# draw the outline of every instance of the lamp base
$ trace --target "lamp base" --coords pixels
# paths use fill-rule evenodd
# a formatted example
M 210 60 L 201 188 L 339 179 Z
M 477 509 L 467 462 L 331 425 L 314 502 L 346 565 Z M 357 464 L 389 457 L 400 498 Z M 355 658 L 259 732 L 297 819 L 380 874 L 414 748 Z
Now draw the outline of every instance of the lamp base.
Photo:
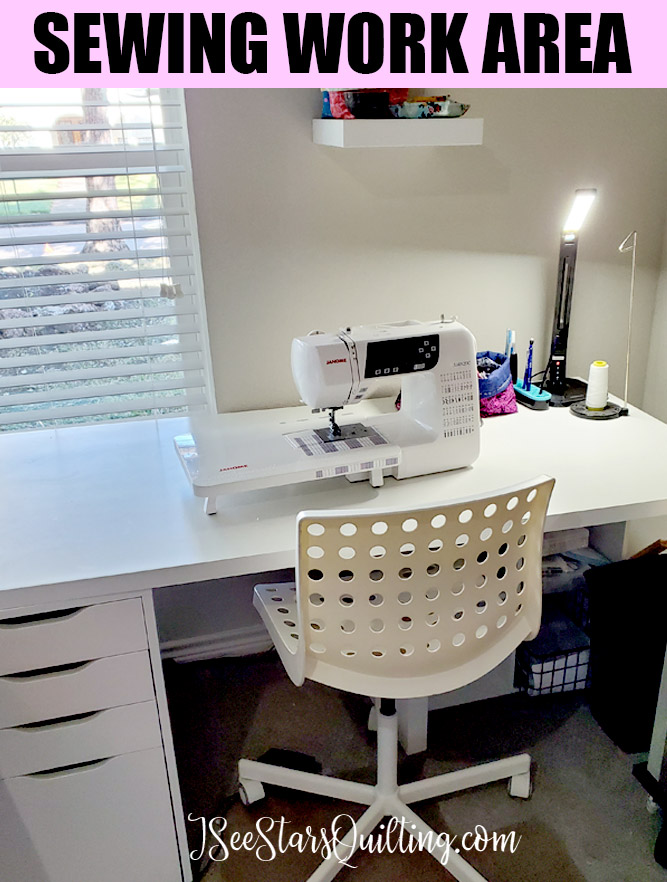
M 548 404 L 553 407 L 568 407 L 573 404 L 584 400 L 586 396 L 587 386 L 586 382 L 576 379 L 566 378 L 565 383 L 565 389 L 563 393 L 557 393 L 548 388 L 548 383 L 545 388 L 551 393 L 551 399 Z

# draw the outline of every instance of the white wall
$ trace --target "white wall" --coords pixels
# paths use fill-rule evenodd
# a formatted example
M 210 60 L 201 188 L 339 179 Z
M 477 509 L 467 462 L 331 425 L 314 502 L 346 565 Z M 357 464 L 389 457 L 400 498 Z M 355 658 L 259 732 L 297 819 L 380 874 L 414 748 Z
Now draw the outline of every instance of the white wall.
M 253 589 L 256 584 L 293 581 L 293 571 L 283 570 L 189 584 L 170 586 L 154 589 L 153 596 L 162 656 L 184 661 L 229 655 L 238 656 L 266 650 L 272 645 L 258 615 L 252 605 Z
M 667 358 L 667 227 L 663 243 L 662 263 L 658 282 L 656 300 L 649 345 L 643 408 L 657 418 L 667 421 L 667 390 L 666 381 L 667 373 L 665 365 Z M 625 544 L 625 552 L 628 556 L 645 547 L 657 539 L 667 539 L 667 518 L 654 518 L 636 521 L 628 525 Z
M 664 235 L 661 270 L 659 276 L 648 358 L 643 407 L 653 415 L 667 422 L 667 257 L 667 226 Z
M 530 335 L 537 340 L 536 365 L 544 364 L 554 299 L 559 234 L 574 188 L 596 186 L 600 196 L 580 239 L 570 350 L 570 373 L 586 373 L 591 360 L 604 357 L 610 362 L 612 391 L 623 391 L 629 260 L 617 253 L 617 244 L 633 229 L 638 229 L 640 248 L 631 400 L 641 403 L 667 201 L 667 164 L 663 156 L 667 135 L 667 92 L 660 90 L 473 90 L 456 94 L 473 105 L 469 114 L 485 118 L 484 146 L 473 148 L 339 150 L 312 145 L 310 119 L 318 113 L 319 93 L 315 90 L 186 90 L 212 356 L 219 410 L 234 410 L 296 403 L 289 365 L 290 338 L 314 328 L 333 329 L 345 324 L 454 313 L 474 331 L 480 348 L 503 348 L 505 327 L 515 326 L 522 354 Z

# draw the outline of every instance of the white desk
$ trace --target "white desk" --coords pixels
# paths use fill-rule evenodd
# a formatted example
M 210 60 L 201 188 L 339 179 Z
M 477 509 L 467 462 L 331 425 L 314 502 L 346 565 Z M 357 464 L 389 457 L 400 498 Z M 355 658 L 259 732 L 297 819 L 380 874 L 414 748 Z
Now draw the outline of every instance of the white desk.
M 218 515 L 204 517 L 201 501 L 194 498 L 173 448 L 173 436 L 188 431 L 185 418 L 0 435 L 0 532 L 3 554 L 0 594 L 3 607 L 140 589 L 288 567 L 294 564 L 294 517 L 304 508 L 382 505 L 404 507 L 483 492 L 546 472 L 557 479 L 546 525 L 549 530 L 623 522 L 667 514 L 667 425 L 633 408 L 631 416 L 602 424 L 584 421 L 561 409 L 535 413 L 520 407 L 519 414 L 484 420 L 481 456 L 472 468 L 399 482 L 390 478 L 379 490 L 365 483 L 350 484 L 343 478 L 243 494 L 220 501 Z M 260 411 L 221 417 L 261 432 L 262 421 L 281 418 L 285 411 Z
M 563 409 L 536 413 L 521 409 L 517 415 L 487 419 L 482 430 L 482 454 L 473 468 L 400 482 L 390 479 L 379 489 L 341 479 L 238 495 L 219 502 L 219 514 L 207 517 L 193 494 L 173 448 L 172 438 L 189 430 L 184 418 L 6 435 L 0 436 L 0 617 L 6 618 L 79 606 L 92 616 L 99 605 L 125 615 L 130 608 L 116 606 L 133 598 L 147 636 L 145 649 L 113 643 L 95 653 L 95 648 L 81 649 L 81 660 L 99 658 L 107 665 L 146 652 L 156 686 L 152 696 L 110 698 L 106 708 L 119 712 L 141 702 L 147 715 L 157 712 L 161 734 L 162 778 L 153 782 L 151 814 L 157 816 L 172 798 L 176 813 L 159 821 L 174 861 L 170 873 L 161 871 L 162 882 L 189 878 L 189 872 L 151 596 L 156 587 L 290 567 L 294 564 L 295 516 L 301 509 L 328 507 L 407 507 L 484 492 L 547 472 L 557 479 L 546 525 L 549 530 L 583 526 L 610 526 L 597 532 L 597 541 L 618 557 L 624 521 L 667 514 L 667 426 L 633 409 L 630 417 L 606 423 L 584 422 Z M 10 824 L 12 841 L 21 842 L 23 868 L 30 863 L 32 882 L 59 882 L 67 878 L 68 868 L 52 869 L 52 843 L 34 838 L 32 828 L 49 827 L 35 807 L 44 801 L 0 781 L 10 793 L 0 807 L 19 805 L 17 824 Z M 85 808 L 90 811 L 107 780 L 131 781 L 135 772 L 127 759 L 126 779 L 113 775 L 113 763 L 140 748 L 123 743 L 109 767 L 102 766 Z M 261 432 L 264 421 L 285 418 L 284 410 L 228 415 L 220 419 Z M 64 794 L 59 805 L 64 828 L 75 829 L 77 796 Z M 30 778 L 23 755 L 9 783 Z M 362 418 L 385 405 L 366 402 L 355 411 Z M 97 838 L 111 819 L 101 814 L 102 827 L 91 820 L 90 835 Z M 89 756 L 96 739 L 93 721 L 84 742 Z M 102 622 L 93 632 L 102 640 L 110 627 Z M 6 633 L 0 624 L 0 666 Z M 140 743 L 155 758 L 151 738 Z M 40 624 L 56 629 L 57 620 Z M 31 667 L 55 665 L 54 659 Z M 0 669 L 0 685 L 9 672 Z M 101 882 L 109 877 L 91 872 Z

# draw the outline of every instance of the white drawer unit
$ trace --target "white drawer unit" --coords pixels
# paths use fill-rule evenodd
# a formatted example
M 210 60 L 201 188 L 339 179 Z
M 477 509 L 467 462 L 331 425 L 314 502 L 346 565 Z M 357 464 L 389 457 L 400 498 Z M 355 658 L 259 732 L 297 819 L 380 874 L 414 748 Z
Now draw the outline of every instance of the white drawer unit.
M 0 850 L 0 879 L 7 882 L 80 882 L 182 882 L 165 762 L 162 749 L 152 749 L 110 758 L 96 763 L 0 781 L 0 827 L 3 844 Z
M 10 618 L 0 618 L 0 675 L 39 669 L 146 649 L 147 637 L 140 597 L 124 600 Z
M 187 882 L 191 880 L 151 596 L 147 591 L 138 597 L 83 602 L 60 610 L 32 610 L 0 616 L 0 882 L 84 882 Z
M 0 728 L 13 727 L 143 701 L 154 700 L 154 690 L 149 655 L 145 651 L 84 662 L 74 667 L 33 674 L 7 675 L 0 677 Z
M 0 730 L 0 779 L 21 776 L 75 764 L 95 761 L 122 754 L 162 746 L 157 709 L 154 701 L 146 701 L 57 721 Z

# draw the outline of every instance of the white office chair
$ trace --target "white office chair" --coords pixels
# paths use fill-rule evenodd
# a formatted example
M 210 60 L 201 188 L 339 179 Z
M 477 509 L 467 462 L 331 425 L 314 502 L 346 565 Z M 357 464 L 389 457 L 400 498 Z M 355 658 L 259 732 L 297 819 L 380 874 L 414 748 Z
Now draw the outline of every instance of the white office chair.
M 554 479 L 544 477 L 482 498 L 466 499 L 417 510 L 393 512 L 311 511 L 298 515 L 296 584 L 256 586 L 255 603 L 291 679 L 297 686 L 309 679 L 358 694 L 380 698 L 377 717 L 377 784 L 373 786 L 243 759 L 239 763 L 240 794 L 246 805 L 263 796 L 262 782 L 368 805 L 339 852 L 348 856 L 347 844 L 369 834 L 383 817 L 394 816 L 413 837 L 420 837 L 435 858 L 442 861 L 446 846 L 437 843 L 437 835 L 407 804 L 507 778 L 511 795 L 527 798 L 530 794 L 530 756 L 524 754 L 402 785 L 397 784 L 397 718 L 394 699 L 422 697 L 450 691 L 479 679 L 508 657 L 522 641 L 537 636 L 541 614 L 541 558 L 544 521 Z M 451 848 L 446 867 L 459 882 L 485 882 L 484 878 Z M 309 882 L 330 882 L 342 866 L 332 853 L 310 877 Z

